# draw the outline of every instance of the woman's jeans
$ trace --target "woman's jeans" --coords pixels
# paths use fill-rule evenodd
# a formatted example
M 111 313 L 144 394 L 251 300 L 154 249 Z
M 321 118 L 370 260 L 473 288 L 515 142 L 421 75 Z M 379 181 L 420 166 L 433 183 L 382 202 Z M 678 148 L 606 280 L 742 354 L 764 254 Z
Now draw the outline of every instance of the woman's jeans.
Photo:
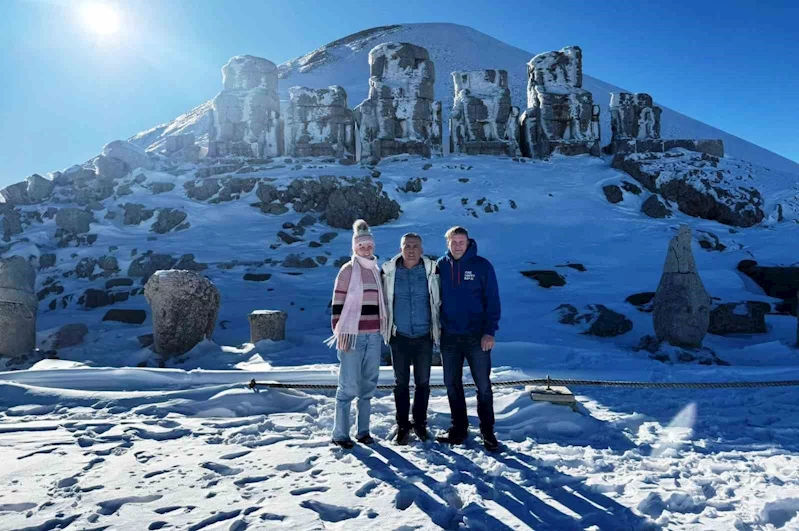
M 357 438 L 369 434 L 369 430 L 371 407 L 371 398 L 374 396 L 378 380 L 381 357 L 381 349 L 382 337 L 380 333 L 359 334 L 354 350 L 345 352 L 338 349 L 337 353 L 340 364 L 338 386 L 336 394 L 336 411 L 333 432 L 333 439 L 337 441 L 350 439 L 349 433 L 351 424 L 350 413 L 350 405 L 354 398 L 358 397 L 357 410 Z

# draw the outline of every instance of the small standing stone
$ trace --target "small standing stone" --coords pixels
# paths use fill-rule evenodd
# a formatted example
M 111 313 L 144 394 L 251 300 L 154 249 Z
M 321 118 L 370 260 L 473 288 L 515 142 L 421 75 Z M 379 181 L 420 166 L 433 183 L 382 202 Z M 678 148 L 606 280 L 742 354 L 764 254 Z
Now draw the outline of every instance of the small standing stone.
M 286 312 L 277 310 L 258 310 L 249 314 L 249 319 L 251 336 L 250 343 L 256 343 L 262 340 L 269 339 L 275 341 L 281 341 L 285 339 L 285 328 L 288 315 Z
M 0 259 L 0 357 L 5 356 L 11 357 L 26 354 L 34 349 L 36 345 L 36 322 L 38 299 L 34 291 L 36 273 L 32 266 L 23 257 L 15 256 L 8 259 Z

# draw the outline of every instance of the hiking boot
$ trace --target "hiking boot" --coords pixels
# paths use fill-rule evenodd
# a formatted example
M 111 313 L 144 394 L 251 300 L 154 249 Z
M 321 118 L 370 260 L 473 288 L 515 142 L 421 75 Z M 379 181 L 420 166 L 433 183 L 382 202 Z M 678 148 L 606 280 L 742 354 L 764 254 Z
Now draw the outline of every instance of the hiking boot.
M 426 427 L 426 424 L 413 424 L 413 430 L 419 440 L 423 442 L 427 441 L 429 438 Z
M 358 442 L 365 445 L 369 445 L 374 444 L 374 440 L 370 434 L 366 434 L 366 435 L 356 438 Z
M 449 444 L 454 445 L 459 445 L 466 441 L 466 434 L 455 432 L 451 429 L 444 435 L 436 437 L 436 440 L 441 443 Z
M 499 443 L 496 437 L 493 432 L 484 432 L 482 434 L 483 442 L 484 446 L 487 451 L 492 452 L 499 450 Z
M 407 428 L 399 428 L 396 437 L 396 444 L 403 446 L 409 444 L 409 434 L 410 430 Z
M 354 443 L 351 439 L 337 440 L 333 439 L 332 442 L 336 445 L 344 449 L 351 449 L 354 447 Z

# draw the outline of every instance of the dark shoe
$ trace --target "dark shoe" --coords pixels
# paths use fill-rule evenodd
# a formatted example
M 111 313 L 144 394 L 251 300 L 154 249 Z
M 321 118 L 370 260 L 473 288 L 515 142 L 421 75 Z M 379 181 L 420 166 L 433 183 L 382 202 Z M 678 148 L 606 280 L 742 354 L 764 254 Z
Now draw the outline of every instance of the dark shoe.
M 369 445 L 374 444 L 374 440 L 370 434 L 366 434 L 366 435 L 356 438 L 358 442 L 365 445 Z
M 499 443 L 495 435 L 491 432 L 485 432 L 487 433 L 482 433 L 483 443 L 486 450 L 492 452 L 499 450 Z
M 414 424 L 413 427 L 414 432 L 419 440 L 423 442 L 428 440 L 429 438 L 426 427 L 426 424 Z
M 331 441 L 338 446 L 344 449 L 351 449 L 355 446 L 354 445 L 353 441 L 349 439 L 341 440 L 335 440 L 335 439 Z
M 410 430 L 407 428 L 399 428 L 396 437 L 396 444 L 403 446 L 408 444 L 410 439 L 409 434 Z
M 441 443 L 456 445 L 462 444 L 466 439 L 466 435 L 454 432 L 451 428 L 445 435 L 440 436 L 436 437 L 436 440 Z

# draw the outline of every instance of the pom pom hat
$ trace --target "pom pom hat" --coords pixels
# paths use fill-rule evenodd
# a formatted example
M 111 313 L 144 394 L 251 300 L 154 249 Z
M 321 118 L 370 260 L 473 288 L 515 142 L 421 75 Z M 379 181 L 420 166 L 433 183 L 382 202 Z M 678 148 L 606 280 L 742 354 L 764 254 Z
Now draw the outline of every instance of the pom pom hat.
M 367 222 L 362 219 L 357 219 L 353 225 L 352 247 L 353 253 L 360 247 L 370 244 L 374 247 L 375 243 L 373 235 Z

